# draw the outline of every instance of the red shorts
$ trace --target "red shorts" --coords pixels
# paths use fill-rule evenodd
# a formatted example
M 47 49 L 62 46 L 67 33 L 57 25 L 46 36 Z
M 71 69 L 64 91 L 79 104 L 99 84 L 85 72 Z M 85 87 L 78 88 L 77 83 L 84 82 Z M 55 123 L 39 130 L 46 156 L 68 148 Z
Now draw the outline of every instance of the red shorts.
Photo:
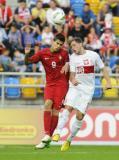
M 44 96 L 45 100 L 50 99 L 53 101 L 53 108 L 57 109 L 55 110 L 60 110 L 62 105 L 62 103 L 68 90 L 68 85 L 63 86 L 65 85 L 59 85 L 57 86 L 46 86 L 45 90 L 44 91 Z

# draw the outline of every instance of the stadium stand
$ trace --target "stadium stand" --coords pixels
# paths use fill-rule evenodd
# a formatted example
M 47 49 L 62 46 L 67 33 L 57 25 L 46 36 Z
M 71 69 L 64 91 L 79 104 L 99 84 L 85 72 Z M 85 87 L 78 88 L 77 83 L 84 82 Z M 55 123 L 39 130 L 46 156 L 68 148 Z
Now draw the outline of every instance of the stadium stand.
M 94 92 L 93 99 L 100 99 L 102 96 L 102 88 L 98 88 L 99 87 L 101 86 L 101 81 L 100 77 L 96 77 L 95 79 L 95 83 L 96 87 Z
M 21 94 L 20 88 L 18 87 L 12 87 L 14 88 L 10 87 L 6 87 L 5 90 L 6 99 L 7 98 L 12 98 L 17 99 L 15 98 L 20 98 Z M 15 84 L 19 84 L 19 78 L 17 77 L 6 77 L 5 80 L 5 84 L 10 84 L 14 85 Z
M 112 98 L 110 99 L 114 98 L 118 98 L 118 89 L 117 88 L 113 88 L 109 90 L 105 90 L 103 87 L 103 97 L 106 98 Z M 111 82 L 112 86 L 113 87 L 117 86 L 117 80 L 115 78 L 111 78 Z M 102 79 L 102 86 L 104 87 L 106 84 L 106 80 L 104 79 Z
M 33 99 L 37 97 L 37 92 L 36 88 L 30 87 L 26 88 L 28 87 L 24 88 L 24 86 L 21 90 L 22 98 L 29 99 Z M 36 81 L 35 80 L 33 77 L 24 77 L 20 79 L 20 84 L 25 84 L 23 85 L 27 84 L 25 85 L 31 84 L 35 84 Z
M 95 15 L 97 15 L 99 11 L 99 7 L 100 1 L 98 0 L 86 0 L 86 2 L 90 4 L 90 7 L 92 11 L 93 11 Z
M 113 26 L 114 32 L 118 37 L 119 35 L 119 17 L 113 17 Z

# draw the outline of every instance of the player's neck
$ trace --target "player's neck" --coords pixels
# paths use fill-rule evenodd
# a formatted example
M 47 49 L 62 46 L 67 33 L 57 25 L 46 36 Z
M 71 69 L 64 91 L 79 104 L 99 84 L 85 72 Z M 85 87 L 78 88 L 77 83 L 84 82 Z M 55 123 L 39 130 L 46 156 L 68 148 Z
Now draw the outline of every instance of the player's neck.
M 79 54 L 82 55 L 84 55 L 86 52 L 87 51 L 83 48 L 82 48 Z
M 55 53 L 59 51 L 53 50 L 55 49 L 51 47 L 50 49 L 51 53 Z

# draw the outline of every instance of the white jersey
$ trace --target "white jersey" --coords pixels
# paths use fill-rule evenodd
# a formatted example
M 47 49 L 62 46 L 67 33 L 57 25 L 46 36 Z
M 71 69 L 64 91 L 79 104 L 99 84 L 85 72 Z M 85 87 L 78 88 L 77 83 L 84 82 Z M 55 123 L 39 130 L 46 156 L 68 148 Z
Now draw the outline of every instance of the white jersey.
M 93 93 L 94 93 L 95 83 L 95 67 L 98 66 L 101 70 L 104 66 L 103 62 L 100 57 L 96 52 L 88 50 L 85 50 L 86 53 L 82 55 L 77 55 L 73 53 L 70 57 L 70 72 L 75 72 L 76 74 L 75 78 L 79 81 L 80 84 L 78 86 L 74 86 L 70 81 L 70 87 L 74 87 L 79 90 L 81 91 L 88 96 L 92 97 Z

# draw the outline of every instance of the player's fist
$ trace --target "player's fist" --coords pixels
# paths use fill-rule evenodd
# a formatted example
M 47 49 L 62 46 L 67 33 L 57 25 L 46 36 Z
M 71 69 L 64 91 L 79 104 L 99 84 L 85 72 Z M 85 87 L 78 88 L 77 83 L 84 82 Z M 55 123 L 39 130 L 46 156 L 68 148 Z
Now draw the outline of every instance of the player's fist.
M 30 52 L 30 48 L 29 47 L 25 47 L 25 54 L 29 54 Z
M 80 84 L 76 79 L 72 79 L 72 81 L 71 81 L 74 86 L 78 86 L 76 85 Z
M 107 83 L 105 87 L 106 91 L 107 90 L 112 88 L 111 83 Z
M 63 74 L 67 74 L 67 73 L 69 70 L 69 63 L 66 63 L 62 68 L 60 72 Z

